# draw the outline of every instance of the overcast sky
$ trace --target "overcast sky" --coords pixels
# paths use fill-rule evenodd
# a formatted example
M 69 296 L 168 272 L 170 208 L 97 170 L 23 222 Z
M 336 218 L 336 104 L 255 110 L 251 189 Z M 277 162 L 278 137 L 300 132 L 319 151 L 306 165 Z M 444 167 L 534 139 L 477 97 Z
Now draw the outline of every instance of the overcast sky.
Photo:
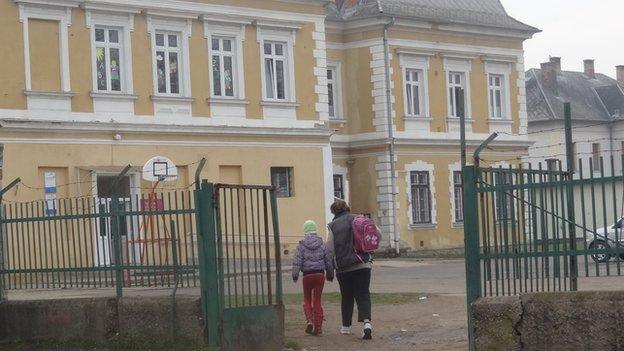
M 549 55 L 562 57 L 562 68 L 566 70 L 583 71 L 583 59 L 591 58 L 596 60 L 596 72 L 615 77 L 615 65 L 624 65 L 624 0 L 501 0 L 510 15 L 518 20 L 543 30 L 525 43 L 525 54 L 526 68 L 538 68 L 540 63 L 548 60 Z

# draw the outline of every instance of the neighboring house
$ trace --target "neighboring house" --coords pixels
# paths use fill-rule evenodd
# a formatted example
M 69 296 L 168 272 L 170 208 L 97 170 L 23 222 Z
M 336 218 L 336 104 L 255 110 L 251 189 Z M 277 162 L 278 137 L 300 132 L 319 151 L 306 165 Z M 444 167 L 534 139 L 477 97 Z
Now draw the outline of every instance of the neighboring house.
M 527 106 L 529 120 L 528 124 L 530 139 L 535 142 L 529 150 L 529 157 L 524 160 L 535 165 L 542 162 L 558 169 L 560 161 L 562 169 L 567 169 L 563 102 L 570 102 L 572 113 L 573 151 L 576 160 L 573 168 L 577 170 L 579 158 L 583 163 L 583 169 L 587 177 L 590 170 L 589 159 L 591 159 L 594 173 L 600 173 L 600 157 L 605 160 L 605 174 L 610 175 L 610 156 L 615 158 L 615 172 L 621 175 L 621 157 L 624 147 L 624 66 L 616 67 L 617 80 L 595 72 L 593 60 L 584 60 L 584 72 L 561 71 L 561 58 L 551 57 L 549 62 L 541 63 L 541 69 L 532 69 L 526 72 Z
M 142 165 L 154 155 L 168 156 L 178 165 L 178 182 L 161 186 L 166 189 L 190 187 L 200 157 L 209 159 L 202 177 L 219 183 L 274 184 L 277 188 L 284 250 L 297 243 L 304 220 L 330 221 L 328 209 L 335 196 L 347 199 L 355 211 L 372 215 L 383 229 L 385 247 L 402 241 L 411 247 L 433 248 L 463 245 L 463 217 L 459 147 L 460 117 L 465 115 L 469 153 L 492 132 L 503 132 L 484 156 L 495 162 L 522 154 L 528 147 L 523 42 L 538 31 L 511 18 L 498 0 L 349 0 L 328 4 L 323 0 L 186 1 L 94 0 L 18 0 L 0 2 L 1 50 L 0 82 L 0 141 L 3 145 L 3 184 L 20 176 L 24 183 L 4 196 L 6 202 L 44 199 L 44 187 L 55 188 L 59 197 L 140 195 L 151 185 L 141 179 Z M 130 163 L 132 170 L 114 190 L 111 186 L 112 177 Z M 385 61 L 384 38 L 388 40 L 389 61 Z M 390 82 L 390 104 L 386 92 L 386 79 Z M 394 143 L 394 158 L 389 154 L 389 145 Z
M 510 17 L 498 0 L 449 0 L 433 1 L 376 0 L 338 1 L 328 8 L 327 33 L 326 37 L 331 127 L 338 131 L 331 137 L 336 195 L 346 197 L 355 212 L 366 213 L 377 219 L 382 228 L 384 244 L 396 248 L 395 243 L 401 242 L 413 248 L 437 248 L 463 245 L 463 216 L 460 156 L 460 116 L 466 116 L 469 162 L 473 149 L 494 132 L 503 132 L 492 145 L 493 151 L 486 150 L 483 156 L 492 161 L 508 159 L 526 153 L 530 142 L 527 136 L 523 42 L 539 31 Z M 387 38 L 390 75 L 386 75 L 385 40 Z M 390 82 L 390 105 L 387 98 L 386 81 Z M 387 117 L 391 114 L 391 129 Z
M 58 198 L 89 196 L 133 196 L 148 192 L 151 184 L 141 179 L 142 166 L 153 156 L 165 156 L 177 163 L 179 176 L 177 182 L 161 184 L 158 189 L 186 188 L 192 185 L 198 160 L 205 156 L 208 161 L 202 177 L 215 182 L 279 185 L 278 199 L 284 242 L 294 244 L 301 235 L 301 224 L 309 218 L 323 223 L 329 219 L 327 208 L 333 199 L 330 131 L 323 125 L 328 118 L 325 60 L 325 0 L 192 1 L 86 0 L 7 0 L 0 2 L 0 60 L 0 141 L 4 146 L 4 185 L 20 176 L 23 183 L 4 196 L 5 201 L 27 201 L 44 199 L 44 186 L 55 191 Z M 111 188 L 111 181 L 128 164 L 133 167 L 117 188 Z

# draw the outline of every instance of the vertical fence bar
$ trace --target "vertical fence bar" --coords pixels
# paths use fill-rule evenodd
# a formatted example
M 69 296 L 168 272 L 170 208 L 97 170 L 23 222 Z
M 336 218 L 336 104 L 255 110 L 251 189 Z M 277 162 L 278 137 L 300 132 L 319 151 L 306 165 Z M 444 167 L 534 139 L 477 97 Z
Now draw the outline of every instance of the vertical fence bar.
M 280 233 L 279 228 L 278 209 L 275 190 L 274 187 L 270 192 L 271 209 L 273 230 L 275 251 L 276 279 L 276 302 L 279 306 L 283 304 L 283 294 L 282 279 L 281 260 L 281 256 Z
M 110 208 L 111 232 L 111 238 L 113 242 L 113 254 L 115 270 L 115 280 L 116 294 L 118 298 L 121 298 L 123 293 L 123 278 L 121 246 L 120 219 L 119 208 L 120 204 L 118 196 L 114 196 L 111 200 Z
M 478 175 L 478 169 L 474 166 L 466 166 L 463 170 L 463 174 L 465 213 L 464 233 L 465 247 L 466 284 L 467 300 L 468 330 L 470 349 L 474 350 L 475 345 L 474 340 L 472 320 L 472 303 L 481 296 L 481 287 L 479 236 L 477 187 Z
M 567 192 L 567 202 L 568 214 L 567 218 L 569 227 L 568 233 L 569 237 L 569 248 L 571 251 L 569 254 L 570 276 L 570 290 L 574 291 L 578 290 L 578 268 L 576 252 L 576 223 L 574 201 L 574 188 L 573 184 L 574 174 L 574 154 L 573 147 L 572 124 L 571 104 L 567 101 L 564 105 L 565 133 L 566 144 L 567 166 L 568 177 Z

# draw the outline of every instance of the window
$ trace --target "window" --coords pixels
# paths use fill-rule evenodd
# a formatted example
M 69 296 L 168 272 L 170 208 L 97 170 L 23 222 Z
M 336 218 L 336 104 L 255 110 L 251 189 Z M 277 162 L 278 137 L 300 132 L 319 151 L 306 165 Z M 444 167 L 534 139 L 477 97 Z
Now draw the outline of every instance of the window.
M 423 116 L 424 111 L 423 106 L 424 87 L 423 80 L 423 71 L 421 70 L 405 69 L 405 88 L 406 110 L 406 116 Z
M 236 67 L 235 40 L 232 38 L 227 38 L 213 37 L 211 41 L 212 63 L 212 73 L 213 85 L 212 90 L 213 96 L 220 97 L 235 97 L 235 73 Z
M 496 216 L 497 220 L 501 221 L 508 220 L 512 220 L 513 210 L 513 203 L 514 198 L 512 189 L 505 188 L 497 190 L 494 197 Z M 508 172 L 501 171 L 495 173 L 495 177 L 496 185 L 502 186 L 509 185 L 513 185 L 513 174 Z
M 96 83 L 97 91 L 104 92 L 122 92 L 122 50 L 123 46 L 121 41 L 123 37 L 122 30 L 118 28 L 102 27 L 96 27 L 94 32 L 95 58 L 94 66 L 96 71 Z
M 168 94 L 177 95 L 181 93 L 180 75 L 181 71 L 180 67 L 181 65 L 180 34 L 178 33 L 157 31 L 155 37 L 155 51 L 157 83 L 157 92 L 161 94 Z
M 264 58 L 265 88 L 266 99 L 273 100 L 287 100 L 287 79 L 286 77 L 288 69 L 287 64 L 286 42 L 275 42 L 265 41 L 263 50 Z
M 489 96 L 489 106 L 490 118 L 502 118 L 506 115 L 505 100 L 505 79 L 504 75 L 498 74 L 489 74 L 488 78 Z
M 457 72 L 450 72 L 448 76 L 449 96 L 449 109 L 450 117 L 458 118 L 461 117 L 466 117 L 465 110 L 466 112 L 466 84 L 465 73 Z
M 601 150 L 600 143 L 593 143 L 592 146 L 592 167 L 591 172 L 596 172 L 600 171 L 601 155 Z
M 336 67 L 329 67 L 327 70 L 328 101 L 329 109 L 329 117 L 335 119 L 341 119 L 339 107 L 341 103 L 339 97 L 340 88 L 339 81 L 339 72 Z
M 272 184 L 275 188 L 276 196 L 279 197 L 292 197 L 292 167 L 271 167 L 271 178 Z
M 410 173 L 411 192 L 412 212 L 412 224 L 427 224 L 432 223 L 431 208 L 431 197 L 429 173 L 428 171 L 414 171 Z
M 574 162 L 572 164 L 570 169 L 574 172 L 577 170 L 577 164 L 579 161 L 578 156 L 577 143 L 575 142 L 573 142 L 572 147 L 572 153 L 573 157 L 572 158 Z
M 557 159 L 546 159 L 547 172 L 548 171 L 553 172 L 558 171 L 559 160 Z
M 453 179 L 454 201 L 454 216 L 455 222 L 460 223 L 464 221 L 463 208 L 463 175 L 461 171 L 453 171 Z
M 334 197 L 336 198 L 345 200 L 344 184 L 344 180 L 343 175 L 336 174 L 333 176 L 334 188 Z

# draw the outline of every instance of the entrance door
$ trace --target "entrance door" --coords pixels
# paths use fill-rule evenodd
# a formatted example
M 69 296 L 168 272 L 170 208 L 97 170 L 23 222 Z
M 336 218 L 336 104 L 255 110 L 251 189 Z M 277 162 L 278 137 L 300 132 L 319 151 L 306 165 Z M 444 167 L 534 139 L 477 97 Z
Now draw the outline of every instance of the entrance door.
M 132 209 L 131 200 L 132 176 L 124 176 L 115 184 L 116 175 L 104 174 L 97 174 L 95 177 L 97 196 L 96 194 L 97 213 L 111 213 L 111 201 L 113 197 L 119 198 L 119 202 L 122 210 L 128 211 Z M 110 215 L 97 218 L 97 223 L 95 243 L 94 248 L 97 266 L 108 266 L 116 263 L 114 256 Z M 127 222 L 126 217 L 119 217 L 122 240 L 127 240 L 130 223 Z

